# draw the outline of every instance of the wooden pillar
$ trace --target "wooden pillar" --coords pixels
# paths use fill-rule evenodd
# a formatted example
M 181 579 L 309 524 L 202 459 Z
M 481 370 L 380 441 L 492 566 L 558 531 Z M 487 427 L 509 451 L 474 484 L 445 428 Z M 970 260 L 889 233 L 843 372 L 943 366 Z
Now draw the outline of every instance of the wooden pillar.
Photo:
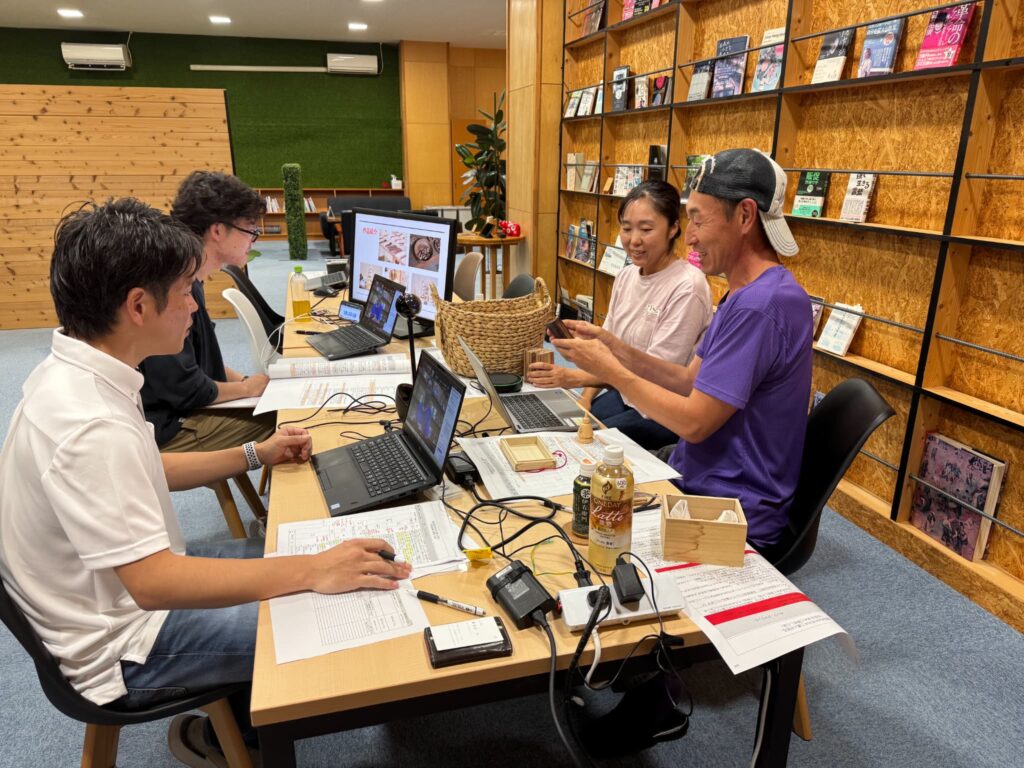
M 404 188 L 414 210 L 430 205 L 452 205 L 451 131 L 448 83 L 448 43 L 401 41 L 399 49 L 403 148 L 405 173 Z
M 507 25 L 508 83 L 508 143 L 507 160 L 508 218 L 520 223 L 527 240 L 519 246 L 512 272 L 526 271 L 543 278 L 554 292 L 556 267 L 560 119 L 562 103 L 562 70 L 563 10 L 562 0 L 508 0 Z

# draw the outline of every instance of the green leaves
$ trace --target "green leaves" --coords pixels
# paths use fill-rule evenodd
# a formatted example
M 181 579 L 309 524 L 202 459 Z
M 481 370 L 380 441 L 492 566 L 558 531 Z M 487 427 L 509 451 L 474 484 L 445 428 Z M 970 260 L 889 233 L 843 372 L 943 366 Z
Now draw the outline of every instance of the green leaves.
M 493 94 L 493 107 L 490 113 L 480 110 L 480 114 L 488 120 L 487 126 L 476 123 L 466 126 L 476 141 L 465 144 L 456 144 L 455 149 L 462 163 L 469 169 L 462 174 L 463 190 L 461 201 L 470 208 L 472 217 L 467 223 L 468 229 L 479 230 L 490 216 L 498 220 L 505 219 L 506 177 L 506 163 L 502 156 L 508 146 L 503 136 L 507 127 L 503 110 L 505 95 L 503 91 L 500 96 Z

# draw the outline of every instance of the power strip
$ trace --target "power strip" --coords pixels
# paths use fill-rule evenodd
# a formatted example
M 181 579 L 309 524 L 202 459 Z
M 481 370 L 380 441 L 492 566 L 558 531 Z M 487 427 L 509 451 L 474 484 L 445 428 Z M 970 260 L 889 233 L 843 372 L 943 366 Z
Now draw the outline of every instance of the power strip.
M 646 595 L 640 600 L 636 609 L 630 609 L 619 603 L 613 589 L 611 593 L 611 612 L 599 625 L 626 624 L 655 617 L 657 615 L 670 615 L 679 613 L 683 608 L 683 598 L 672 575 L 655 573 L 653 579 L 658 612 L 654 610 L 650 599 L 651 589 L 651 580 L 641 579 Z M 588 622 L 592 609 L 586 597 L 589 593 L 597 590 L 601 586 L 592 586 L 559 591 L 558 597 L 562 610 L 562 617 L 569 629 L 573 631 L 582 630 Z

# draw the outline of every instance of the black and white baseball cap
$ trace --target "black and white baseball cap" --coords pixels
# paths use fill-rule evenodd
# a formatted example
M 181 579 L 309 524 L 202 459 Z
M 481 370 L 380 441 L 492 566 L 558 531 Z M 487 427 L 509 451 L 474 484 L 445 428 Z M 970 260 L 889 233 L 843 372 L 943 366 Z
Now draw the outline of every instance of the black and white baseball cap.
M 779 255 L 792 256 L 798 253 L 799 249 L 789 228 L 783 212 L 787 180 L 785 172 L 771 157 L 757 149 L 729 149 L 704 159 L 691 185 L 691 189 L 723 200 L 738 201 L 749 198 L 757 204 L 759 215 L 769 242 Z

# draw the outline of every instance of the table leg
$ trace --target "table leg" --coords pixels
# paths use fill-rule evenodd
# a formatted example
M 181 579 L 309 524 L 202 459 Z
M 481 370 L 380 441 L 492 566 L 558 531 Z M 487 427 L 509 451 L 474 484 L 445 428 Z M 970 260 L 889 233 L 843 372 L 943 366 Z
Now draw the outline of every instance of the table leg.
M 503 244 L 499 248 L 500 254 L 500 259 L 502 267 L 502 276 L 503 294 L 508 287 L 510 280 L 509 266 L 510 246 Z
M 496 291 L 497 281 L 498 254 L 496 248 L 492 246 L 487 246 L 486 249 L 490 273 L 490 285 L 491 291 L 490 298 L 495 299 L 499 298 Z
M 788 754 L 793 716 L 802 667 L 803 649 L 801 648 L 763 665 L 763 681 L 754 750 L 754 768 L 775 768 L 786 765 Z
M 288 731 L 288 723 L 279 725 L 258 727 L 258 732 L 262 765 L 277 768 L 296 768 L 295 741 Z

